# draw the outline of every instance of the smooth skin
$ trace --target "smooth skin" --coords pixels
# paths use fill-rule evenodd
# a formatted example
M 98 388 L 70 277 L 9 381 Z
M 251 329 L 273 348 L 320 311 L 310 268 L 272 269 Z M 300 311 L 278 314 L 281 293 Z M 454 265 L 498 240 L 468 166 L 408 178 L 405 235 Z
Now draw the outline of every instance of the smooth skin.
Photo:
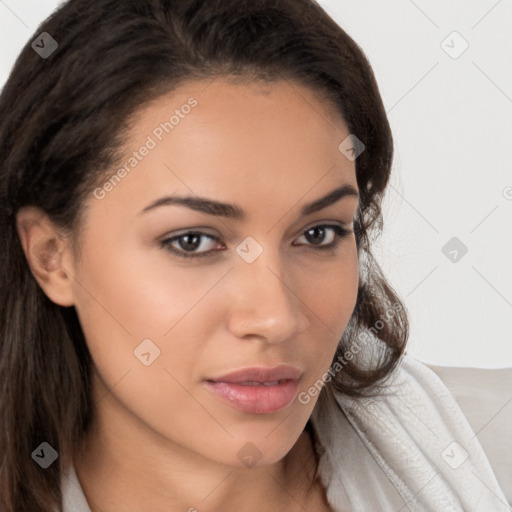
M 350 132 L 338 113 L 314 92 L 296 83 L 283 80 L 270 84 L 240 84 L 221 77 L 214 80 L 190 82 L 150 103 L 137 113 L 124 155 L 107 179 L 146 142 L 155 129 L 193 96 L 198 104 L 159 142 L 138 164 L 100 200 L 92 194 L 88 200 L 80 256 L 74 259 L 70 243 L 38 208 L 24 207 L 18 214 L 18 232 L 33 274 L 48 297 L 58 305 L 75 306 L 95 365 L 94 396 L 97 412 L 91 431 L 74 455 L 75 469 L 93 512 L 167 512 L 171 510 L 209 512 L 329 510 L 323 486 L 311 486 L 317 460 L 305 425 L 319 396 L 304 405 L 296 399 L 284 409 L 270 414 L 246 414 L 222 402 L 204 386 L 203 379 L 246 367 L 290 364 L 304 371 L 298 392 L 306 392 L 330 367 L 339 340 L 354 310 L 358 285 L 358 264 L 355 234 L 340 238 L 331 227 L 310 231 L 315 226 L 333 224 L 352 229 L 359 197 L 347 196 L 317 212 L 302 217 L 301 208 L 346 183 L 358 191 L 354 163 L 337 148 Z M 142 212 L 145 207 L 165 195 L 199 196 L 240 206 L 247 218 L 233 219 L 197 211 L 181 205 L 167 205 Z M 205 232 L 198 240 L 187 236 L 168 244 L 178 252 L 210 254 L 186 260 L 159 246 L 162 241 L 191 230 Z M 144 339 L 150 339 L 161 352 L 147 367 L 133 353 Z M 249 264 L 236 249 L 250 236 L 264 251 Z M 258 449 L 260 458 L 253 467 L 246 466 L 237 455 L 248 442 Z M 327 250 L 317 248 L 337 242 L 337 246 Z

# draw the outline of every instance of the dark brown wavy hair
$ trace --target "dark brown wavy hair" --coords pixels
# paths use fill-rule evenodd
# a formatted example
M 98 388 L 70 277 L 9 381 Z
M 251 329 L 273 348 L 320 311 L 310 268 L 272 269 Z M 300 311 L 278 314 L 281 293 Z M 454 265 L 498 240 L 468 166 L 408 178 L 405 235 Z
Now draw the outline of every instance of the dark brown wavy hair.
M 78 240 L 84 202 L 97 185 L 104 182 L 121 151 L 131 126 L 130 119 L 144 105 L 190 80 L 223 76 L 249 80 L 288 80 L 310 87 L 340 115 L 350 129 L 366 146 L 356 161 L 356 174 L 361 200 L 354 224 L 359 261 L 360 279 L 355 309 L 339 344 L 335 357 L 343 366 L 325 386 L 356 397 L 375 391 L 396 367 L 409 337 L 407 312 L 371 254 L 371 242 L 382 230 L 381 202 L 392 170 L 393 140 L 374 74 L 364 52 L 314 0 L 71 0 L 64 3 L 40 25 L 20 53 L 0 95 L 0 220 L 2 240 L 0 271 L 0 458 L 0 511 L 5 512 L 51 512 L 62 509 L 61 472 L 71 464 L 73 451 L 92 420 L 91 377 L 93 363 L 74 307 L 60 307 L 45 295 L 31 272 L 16 229 L 16 214 L 21 207 L 32 204 L 45 212 L 54 223 Z M 45 440 L 60 454 L 56 461 L 44 470 L 31 458 L 31 453 Z M 42 58 L 30 45 L 44 31 L 57 40 L 58 48 L 47 58 Z M 365 337 L 373 342 L 365 344 L 365 353 L 378 346 L 369 357 L 348 359 L 344 356 Z

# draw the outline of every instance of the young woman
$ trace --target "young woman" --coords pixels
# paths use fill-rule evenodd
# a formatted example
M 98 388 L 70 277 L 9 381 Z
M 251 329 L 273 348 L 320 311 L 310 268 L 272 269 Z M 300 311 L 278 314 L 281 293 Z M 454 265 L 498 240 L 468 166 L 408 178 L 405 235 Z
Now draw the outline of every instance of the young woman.
M 0 208 L 2 223 L 0 378 L 0 508 L 1 512 L 268 511 L 497 511 L 509 509 L 479 442 L 444 384 L 425 366 L 404 354 L 408 329 L 406 310 L 372 257 L 371 242 L 382 228 L 381 203 L 390 175 L 393 150 L 390 129 L 371 67 L 359 46 L 312 0 L 69 0 L 47 19 L 22 51 L 0 96 Z

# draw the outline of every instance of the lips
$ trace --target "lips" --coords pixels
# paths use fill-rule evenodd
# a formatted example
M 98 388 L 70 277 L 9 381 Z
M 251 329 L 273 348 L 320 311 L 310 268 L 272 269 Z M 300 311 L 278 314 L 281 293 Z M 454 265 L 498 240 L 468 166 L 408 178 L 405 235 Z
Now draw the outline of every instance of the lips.
M 303 372 L 294 367 L 287 365 L 281 365 L 275 368 L 255 367 L 238 370 L 219 377 L 205 379 L 205 386 L 217 399 L 245 413 L 260 414 L 270 414 L 286 408 L 295 399 Z

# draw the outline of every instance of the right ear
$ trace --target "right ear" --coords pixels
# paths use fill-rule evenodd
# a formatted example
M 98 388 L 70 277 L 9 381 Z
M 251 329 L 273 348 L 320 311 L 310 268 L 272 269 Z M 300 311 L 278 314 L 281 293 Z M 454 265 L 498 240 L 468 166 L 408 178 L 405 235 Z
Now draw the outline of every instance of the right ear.
M 74 297 L 72 288 L 73 272 L 71 253 L 67 239 L 51 221 L 45 212 L 34 206 L 25 206 L 20 209 L 16 216 L 16 224 L 18 233 L 24 253 L 32 273 L 43 290 L 50 300 L 61 306 L 74 306 Z

